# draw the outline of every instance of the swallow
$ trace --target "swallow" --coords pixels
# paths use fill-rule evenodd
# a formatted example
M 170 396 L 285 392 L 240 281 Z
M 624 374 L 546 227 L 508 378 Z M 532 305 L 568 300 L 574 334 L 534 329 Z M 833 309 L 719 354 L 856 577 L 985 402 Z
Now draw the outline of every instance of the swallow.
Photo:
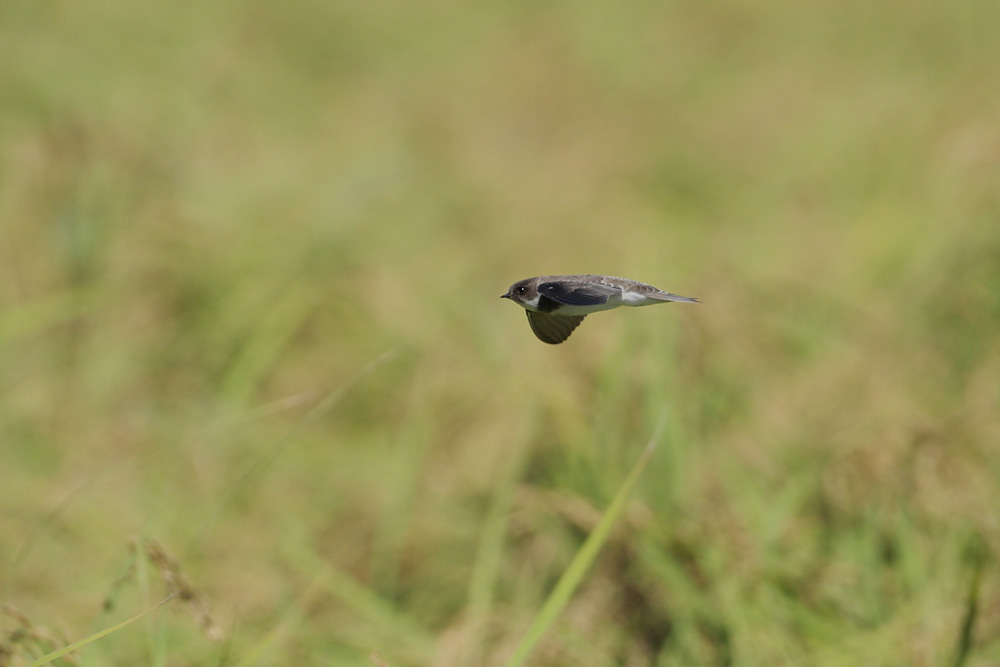
M 613 309 L 622 306 L 636 307 L 668 302 L 680 302 L 701 303 L 698 299 L 681 296 L 663 291 L 651 285 L 619 277 L 587 274 L 532 277 L 515 283 L 500 297 L 510 299 L 525 309 L 529 325 L 538 339 L 549 344 L 558 344 L 566 340 L 587 315 L 600 311 Z

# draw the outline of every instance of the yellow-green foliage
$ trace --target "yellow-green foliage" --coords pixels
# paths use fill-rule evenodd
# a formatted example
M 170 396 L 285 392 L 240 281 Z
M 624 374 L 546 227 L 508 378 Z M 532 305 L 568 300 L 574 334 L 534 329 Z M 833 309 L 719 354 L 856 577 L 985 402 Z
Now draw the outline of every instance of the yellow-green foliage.
M 0 4 L 0 604 L 0 663 L 20 664 L 179 595 L 143 620 L 88 645 L 76 657 L 82 665 L 498 665 L 510 657 L 557 580 L 620 487 L 665 409 L 666 433 L 598 559 L 528 665 L 987 665 L 1000 663 L 1000 31 L 1000 3 L 991 0 L 848 2 L 384 2 L 181 0 L 177 2 L 3 0 Z M 497 298 L 511 282 L 536 274 L 586 272 L 626 275 L 705 302 L 598 314 L 560 347 L 539 344 L 518 308 Z

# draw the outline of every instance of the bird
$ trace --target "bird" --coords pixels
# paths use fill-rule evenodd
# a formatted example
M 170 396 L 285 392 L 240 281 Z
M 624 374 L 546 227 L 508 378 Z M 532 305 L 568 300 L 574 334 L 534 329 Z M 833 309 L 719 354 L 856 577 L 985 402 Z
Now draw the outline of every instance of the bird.
M 695 298 L 682 296 L 663 291 L 651 285 L 620 277 L 591 274 L 577 275 L 554 275 L 533 277 L 513 283 L 501 298 L 510 299 L 525 309 L 529 324 L 536 337 L 543 342 L 554 345 L 564 342 L 588 314 L 624 306 L 636 307 L 668 302 L 701 303 Z

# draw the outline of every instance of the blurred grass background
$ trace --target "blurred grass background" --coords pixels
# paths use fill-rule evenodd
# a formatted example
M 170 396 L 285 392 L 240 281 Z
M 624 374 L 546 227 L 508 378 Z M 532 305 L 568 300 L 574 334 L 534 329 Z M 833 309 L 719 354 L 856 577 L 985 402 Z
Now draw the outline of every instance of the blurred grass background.
M 531 665 L 992 665 L 1000 662 L 1000 170 L 1000 4 L 993 2 L 544 2 L 129 2 L 54 3 L 8 0 L 0 4 L 0 578 L 6 659 L 18 665 L 46 633 L 74 640 L 146 609 L 166 594 L 154 570 L 178 567 L 211 606 L 217 642 L 175 601 L 139 623 L 86 647 L 79 664 L 501 665 L 634 462 L 666 405 L 668 431 L 610 542 Z M 536 274 L 581 272 L 623 274 L 705 302 L 595 316 L 559 348 L 537 342 L 519 309 L 497 298 L 512 281 Z

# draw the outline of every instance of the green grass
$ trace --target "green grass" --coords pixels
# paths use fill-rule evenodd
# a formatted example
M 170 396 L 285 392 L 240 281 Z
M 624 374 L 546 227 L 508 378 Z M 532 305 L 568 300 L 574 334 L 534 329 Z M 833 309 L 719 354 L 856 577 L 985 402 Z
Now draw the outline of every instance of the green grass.
M 143 613 L 177 590 L 177 574 L 209 605 L 215 633 L 181 596 L 74 653 L 79 665 L 170 664 L 502 665 L 511 659 L 619 493 L 666 405 L 664 436 L 593 562 L 526 660 L 529 665 L 988 665 L 1000 662 L 1000 525 L 1000 164 L 999 6 L 992 2 L 704 3 L 202 3 L 56 5 L 18 0 L 0 3 L 0 605 L 0 660 L 23 665 Z M 595 315 L 558 348 L 536 342 L 517 308 L 497 298 L 511 282 L 534 274 L 594 271 L 634 277 L 705 302 Z

